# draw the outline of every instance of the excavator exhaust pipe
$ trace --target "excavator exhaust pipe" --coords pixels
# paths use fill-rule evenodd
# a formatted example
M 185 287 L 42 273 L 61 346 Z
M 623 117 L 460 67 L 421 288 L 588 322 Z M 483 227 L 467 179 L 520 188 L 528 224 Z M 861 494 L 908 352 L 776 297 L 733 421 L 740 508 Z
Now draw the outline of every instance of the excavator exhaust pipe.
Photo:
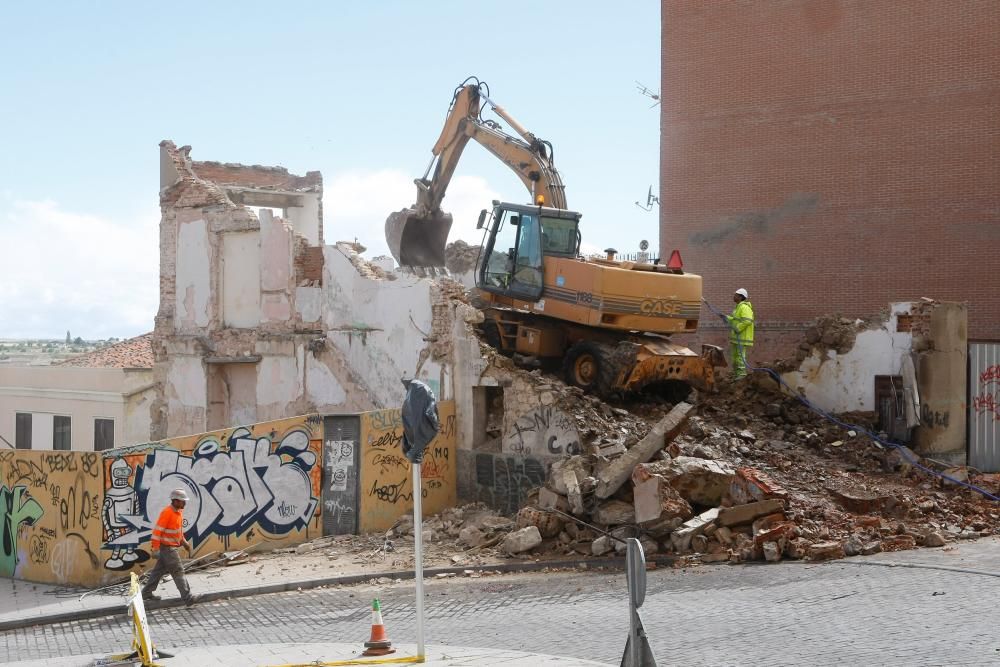
M 453 221 L 453 215 L 439 211 L 429 215 L 420 215 L 416 209 L 408 208 L 393 213 L 387 218 L 385 228 L 386 240 L 391 253 L 400 266 L 409 267 L 438 268 L 445 267 L 445 251 L 448 237 Z

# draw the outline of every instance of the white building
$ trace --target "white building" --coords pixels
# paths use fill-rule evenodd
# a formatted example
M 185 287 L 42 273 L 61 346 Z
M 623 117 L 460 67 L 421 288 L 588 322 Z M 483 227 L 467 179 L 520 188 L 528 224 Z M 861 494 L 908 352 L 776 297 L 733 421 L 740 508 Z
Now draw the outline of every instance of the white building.
M 151 334 L 147 334 L 50 366 L 0 366 L 0 448 L 94 451 L 122 445 L 149 441 L 151 409 L 155 395 Z

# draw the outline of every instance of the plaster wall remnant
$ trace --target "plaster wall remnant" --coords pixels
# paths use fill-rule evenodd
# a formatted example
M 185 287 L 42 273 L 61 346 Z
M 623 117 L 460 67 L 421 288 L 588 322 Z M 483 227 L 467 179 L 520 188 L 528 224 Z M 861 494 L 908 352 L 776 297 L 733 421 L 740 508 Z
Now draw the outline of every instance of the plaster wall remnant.
M 874 377 L 878 375 L 905 377 L 904 363 L 911 361 L 916 375 L 916 387 L 907 389 L 900 385 L 900 392 L 912 389 L 919 398 L 919 424 L 913 429 L 913 442 L 918 453 L 957 464 L 965 462 L 967 363 L 967 308 L 965 304 L 922 299 L 917 301 L 892 303 L 887 317 L 869 322 L 823 317 L 807 333 L 794 362 L 785 362 L 778 366 L 799 365 L 781 375 L 790 386 L 807 396 L 812 403 L 825 410 L 836 413 L 876 410 Z
M 191 160 L 190 147 L 161 142 L 160 304 L 153 336 L 154 376 L 162 387 L 151 407 L 151 437 L 162 438 L 319 411 L 361 410 L 372 407 L 363 380 L 324 339 L 324 257 L 322 211 L 322 176 L 316 171 L 299 177 L 284 168 Z
M 479 349 L 473 326 L 483 316 L 468 304 L 464 287 L 444 277 L 436 280 L 395 273 L 392 263 L 369 262 L 360 256 L 364 248 L 354 243 L 323 244 L 322 178 L 318 171 L 298 176 L 283 168 L 191 160 L 190 149 L 165 140 L 161 145 L 161 264 L 160 303 L 154 335 L 155 373 L 163 387 L 152 407 L 151 437 L 162 438 L 315 412 L 338 413 L 400 406 L 404 393 L 401 377 L 425 380 L 443 401 L 471 391 L 479 376 L 454 371 L 463 363 L 457 350 Z M 462 432 L 460 412 L 455 429 Z

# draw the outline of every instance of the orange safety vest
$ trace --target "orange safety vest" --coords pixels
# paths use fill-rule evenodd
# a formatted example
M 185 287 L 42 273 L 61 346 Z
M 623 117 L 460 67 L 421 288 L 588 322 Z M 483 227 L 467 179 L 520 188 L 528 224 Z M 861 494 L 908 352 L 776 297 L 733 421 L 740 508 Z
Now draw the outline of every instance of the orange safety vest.
M 183 529 L 182 512 L 175 509 L 172 505 L 168 505 L 161 513 L 152 532 L 151 546 L 154 551 L 159 549 L 161 545 L 169 547 L 180 547 L 184 540 Z

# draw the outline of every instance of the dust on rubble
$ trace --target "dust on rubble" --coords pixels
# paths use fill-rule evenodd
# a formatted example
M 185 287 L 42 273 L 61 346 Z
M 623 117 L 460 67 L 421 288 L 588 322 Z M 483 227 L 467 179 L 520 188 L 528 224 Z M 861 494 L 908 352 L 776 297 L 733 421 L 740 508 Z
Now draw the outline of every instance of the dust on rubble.
M 817 352 L 822 359 L 827 351 L 833 351 L 841 355 L 847 354 L 854 346 L 858 334 L 863 331 L 883 326 L 888 316 L 888 312 L 866 319 L 853 319 L 835 315 L 824 315 L 816 318 L 810 326 L 806 328 L 804 336 L 794 354 L 790 357 L 776 362 L 774 370 L 781 372 L 796 370 L 806 358 Z
M 794 559 L 817 561 L 924 547 L 954 548 L 961 541 L 1000 533 L 1000 508 L 983 496 L 916 469 L 899 450 L 882 448 L 861 432 L 848 431 L 819 417 L 761 373 L 737 383 L 722 383 L 717 394 L 691 393 L 686 402 L 649 392 L 622 402 L 603 402 L 540 370 L 524 370 L 483 342 L 484 377 L 491 376 L 515 393 L 533 396 L 540 404 L 558 406 L 577 423 L 583 453 L 558 459 L 549 466 L 544 486 L 529 493 L 526 505 L 513 517 L 501 516 L 481 503 L 452 508 L 424 520 L 425 566 L 459 568 L 466 577 L 491 575 L 491 567 L 513 560 L 554 562 L 620 554 L 625 550 L 624 538 L 638 537 L 647 555 L 660 555 L 678 565 Z M 294 548 L 250 556 L 258 566 L 326 571 L 331 576 L 413 569 L 413 528 L 411 515 L 404 515 L 385 534 L 322 537 Z M 818 328 L 815 344 L 849 348 L 862 324 L 838 319 Z M 971 468 L 949 469 L 948 474 L 1000 494 L 1000 475 L 983 475 Z M 844 421 L 872 430 L 872 413 L 841 415 Z M 937 462 L 923 458 L 922 465 L 943 470 Z M 444 298 L 463 299 L 457 287 Z
M 477 245 L 471 245 L 461 240 L 457 240 L 446 245 L 445 252 L 445 264 L 447 269 L 454 274 L 461 274 L 470 272 L 475 269 L 480 253 L 480 247 Z
M 848 431 L 817 416 L 762 375 L 749 381 L 724 385 L 718 394 L 700 396 L 675 437 L 664 436 L 650 445 L 642 436 L 652 434 L 679 406 L 643 398 L 630 405 L 597 408 L 606 421 L 627 413 L 624 423 L 638 418 L 646 422 L 627 442 L 626 452 L 603 457 L 595 448 L 551 465 L 544 490 L 514 518 L 520 536 L 501 545 L 508 554 L 526 556 L 545 554 L 600 556 L 624 550 L 623 537 L 639 538 L 647 554 L 672 555 L 679 564 L 792 559 L 820 560 L 927 546 L 953 548 L 952 542 L 1000 533 L 1000 514 L 996 505 L 982 496 L 914 468 L 898 450 L 883 448 L 859 432 Z M 967 479 L 995 494 L 1000 487 L 1000 477 L 964 468 L 947 470 L 951 477 Z M 843 415 L 844 419 L 871 431 L 872 414 Z M 600 486 L 619 483 L 627 469 L 632 475 L 602 499 Z M 944 470 L 939 463 L 924 458 L 923 465 Z

